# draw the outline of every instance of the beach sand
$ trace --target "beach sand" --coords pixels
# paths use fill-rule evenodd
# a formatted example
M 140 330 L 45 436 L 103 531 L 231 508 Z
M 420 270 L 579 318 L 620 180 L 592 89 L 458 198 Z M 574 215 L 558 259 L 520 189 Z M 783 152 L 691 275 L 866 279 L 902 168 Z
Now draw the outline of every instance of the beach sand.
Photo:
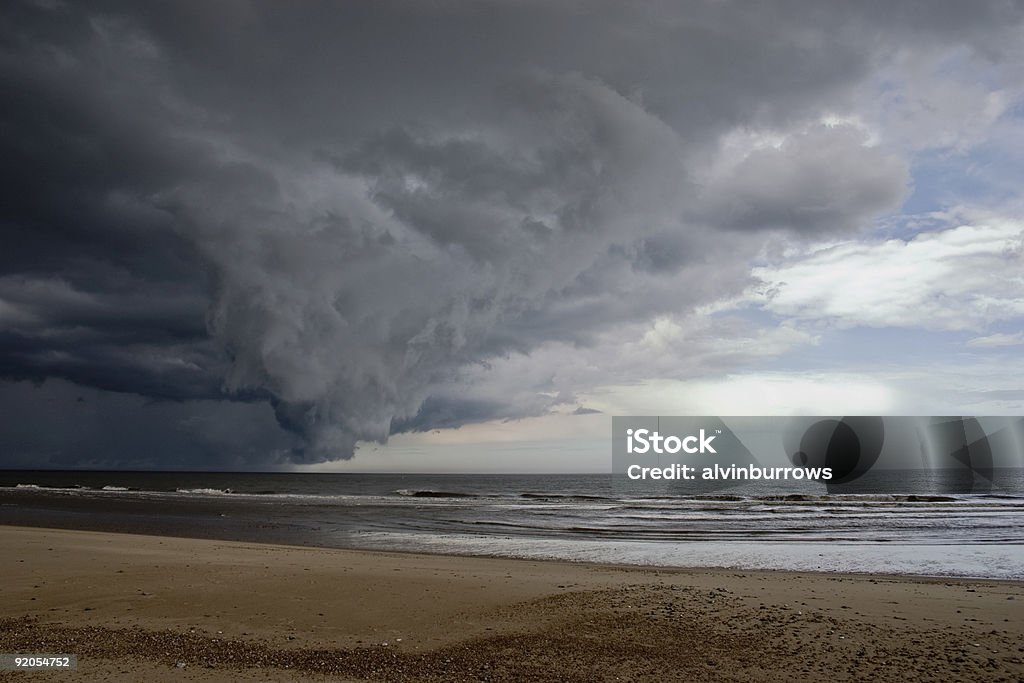
M 1024 584 L 1011 582 L 725 570 L 675 570 L 325 549 L 19 527 L 0 527 L 0 653 L 76 653 L 80 661 L 76 671 L 0 672 L 0 680 L 143 680 L 152 681 L 247 680 L 627 681 L 952 680 L 1021 681 L 1024 674 Z

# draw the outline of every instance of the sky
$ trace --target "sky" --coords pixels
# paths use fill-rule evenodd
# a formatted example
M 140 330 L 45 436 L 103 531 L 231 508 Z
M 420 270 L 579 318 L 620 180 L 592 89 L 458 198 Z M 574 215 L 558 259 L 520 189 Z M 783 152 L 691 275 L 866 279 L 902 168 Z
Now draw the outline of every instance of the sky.
M 1024 47 L 1022 2 L 600 2 L 510 0 L 346 3 L 208 2 L 145 3 L 11 0 L 0 12 L 0 467 L 358 471 L 608 471 L 612 415 L 1024 415 Z

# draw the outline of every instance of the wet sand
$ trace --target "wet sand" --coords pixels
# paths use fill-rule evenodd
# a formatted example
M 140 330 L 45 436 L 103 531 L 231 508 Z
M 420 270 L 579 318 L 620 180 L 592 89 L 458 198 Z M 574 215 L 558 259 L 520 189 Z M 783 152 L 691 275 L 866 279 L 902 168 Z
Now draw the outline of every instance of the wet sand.
M 310 680 L 629 681 L 949 680 L 1020 681 L 1024 673 L 1024 583 L 1014 582 L 721 570 L 668 570 L 498 559 L 373 552 L 0 526 L 0 652 L 78 654 L 77 671 L 0 672 L 0 680 Z

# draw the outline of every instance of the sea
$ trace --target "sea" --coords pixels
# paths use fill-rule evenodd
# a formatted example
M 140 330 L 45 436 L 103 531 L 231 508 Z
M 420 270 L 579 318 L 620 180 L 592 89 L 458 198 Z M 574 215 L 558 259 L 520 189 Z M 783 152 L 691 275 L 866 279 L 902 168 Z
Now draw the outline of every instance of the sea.
M 786 490 L 759 481 L 702 493 L 667 486 L 634 490 L 616 484 L 610 474 L 516 475 L 39 471 L 0 471 L 0 524 L 51 527 L 327 547 L 572 561 L 655 567 L 707 567 L 894 574 L 1024 580 L 1024 469 L 1000 472 L 998 488 L 952 494 L 932 472 L 886 474 L 904 490 L 866 493 L 833 493 L 815 482 L 792 482 Z

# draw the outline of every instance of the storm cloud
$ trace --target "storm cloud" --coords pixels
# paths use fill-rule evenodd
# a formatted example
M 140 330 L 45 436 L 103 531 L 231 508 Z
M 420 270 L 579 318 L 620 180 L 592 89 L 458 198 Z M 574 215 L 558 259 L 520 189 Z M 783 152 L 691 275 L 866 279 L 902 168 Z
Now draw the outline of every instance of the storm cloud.
M 954 51 L 991 66 L 1009 61 L 1024 12 L 1019 3 L 867 3 L 832 8 L 820 3 L 519 3 L 68 3 L 6 2 L 0 27 L 0 193 L 0 370 L 4 404 L 63 406 L 45 445 L 5 426 L 0 437 L 11 462 L 158 464 L 170 455 L 139 456 L 149 438 L 200 454 L 188 464 L 232 465 L 347 458 L 359 441 L 384 441 L 391 433 L 538 414 L 573 402 L 575 392 L 630 373 L 684 376 L 707 368 L 610 362 L 601 361 L 640 337 L 623 332 L 664 320 L 690 321 L 692 329 L 672 331 L 683 340 L 716 328 L 723 339 L 746 339 L 735 321 L 704 322 L 694 310 L 745 291 L 754 280 L 749 263 L 773 245 L 854 235 L 903 202 L 912 186 L 908 138 L 879 144 L 858 121 L 866 88 L 910 52 L 931 64 Z M 104 440 L 118 422 L 134 424 L 131 443 Z M 78 406 L 102 406 L 102 421 Z M 733 365 L 763 353 L 730 355 Z M 528 366 L 510 378 L 507 366 Z

